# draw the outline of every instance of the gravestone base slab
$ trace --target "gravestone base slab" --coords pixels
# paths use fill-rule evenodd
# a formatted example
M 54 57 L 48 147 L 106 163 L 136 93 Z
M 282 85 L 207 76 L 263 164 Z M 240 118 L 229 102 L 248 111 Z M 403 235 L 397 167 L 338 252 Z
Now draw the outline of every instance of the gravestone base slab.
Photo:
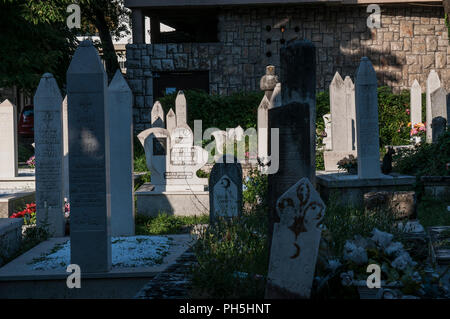
M 12 190 L 4 190 L 0 189 L 0 218 L 8 218 L 14 213 L 18 211 L 24 209 L 25 205 L 31 203 L 35 201 L 35 191 L 27 190 L 20 191 Z
M 6 218 L 0 218 L 0 264 L 4 263 L 3 262 L 3 258 L 8 258 L 18 250 L 20 246 L 22 239 L 22 232 L 23 218 L 16 218 L 12 219 Z
M 318 190 L 322 199 L 326 201 L 330 199 L 337 200 L 339 204 L 348 205 L 352 205 L 356 207 L 363 207 L 364 203 L 364 194 L 369 192 L 390 191 L 412 191 L 416 180 L 415 176 L 403 175 L 381 175 L 381 177 L 373 179 L 362 179 L 358 178 L 358 175 L 351 175 L 347 173 L 332 173 L 324 171 L 316 171 L 316 181 Z
M 65 270 L 57 269 L 39 270 L 31 268 L 33 261 L 52 252 L 56 246 L 64 244 L 70 238 L 66 237 L 52 238 L 39 244 L 7 264 L 0 268 L 0 299 L 88 299 L 131 299 L 153 278 L 170 267 L 191 247 L 195 240 L 190 234 L 171 234 L 172 242 L 168 253 L 161 262 L 151 266 L 125 267 L 113 268 L 110 272 L 94 273 L 87 273 L 81 276 L 81 289 L 69 289 L 66 284 L 68 274 Z
M 146 183 L 136 190 L 135 193 L 137 200 L 137 213 L 149 216 L 156 216 L 160 213 L 166 213 L 170 215 L 183 216 L 191 216 L 196 215 L 209 214 L 209 191 L 154 191 L 154 184 Z
M 324 161 L 325 171 L 338 171 L 338 167 L 337 163 L 342 159 L 349 156 L 349 155 L 353 155 L 355 158 L 357 155 L 356 151 L 339 152 L 337 151 L 325 151 L 324 154 Z

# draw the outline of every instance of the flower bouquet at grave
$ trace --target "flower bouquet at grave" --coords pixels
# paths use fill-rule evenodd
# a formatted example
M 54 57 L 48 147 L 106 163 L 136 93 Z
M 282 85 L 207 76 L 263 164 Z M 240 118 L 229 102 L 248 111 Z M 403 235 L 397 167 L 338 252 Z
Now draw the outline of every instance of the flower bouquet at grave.
M 412 127 L 410 131 L 411 141 L 412 142 L 415 144 L 419 144 L 420 142 L 425 140 L 426 134 L 426 127 L 425 123 L 417 123 Z M 411 123 L 408 123 L 408 127 L 411 127 Z
M 367 289 L 367 280 L 374 272 L 368 270 L 368 265 L 378 265 L 381 271 L 380 278 L 382 290 L 372 290 L 372 294 L 377 294 L 377 298 L 424 298 L 448 295 L 448 289 L 439 282 L 439 277 L 434 270 L 420 265 L 411 257 L 409 248 L 405 247 L 401 242 L 393 241 L 394 235 L 373 228 L 372 237 L 368 238 L 357 235 L 351 240 L 346 240 L 341 256 L 319 256 L 319 262 L 314 285 L 316 295 L 323 296 L 324 292 L 330 297 L 341 297 L 343 293 L 345 297 L 354 297 L 355 290 L 360 291 Z
M 27 165 L 31 168 L 35 168 L 35 157 L 34 155 L 30 157 L 26 162 Z
M 10 216 L 10 218 L 23 218 L 24 220 L 24 224 L 27 225 L 31 225 L 36 224 L 36 206 L 35 202 L 30 204 L 26 204 L 26 208 L 23 210 L 15 213 Z
M 349 156 L 342 159 L 337 163 L 339 169 L 343 169 L 347 171 L 349 173 L 355 173 L 357 169 L 357 158 L 350 154 Z

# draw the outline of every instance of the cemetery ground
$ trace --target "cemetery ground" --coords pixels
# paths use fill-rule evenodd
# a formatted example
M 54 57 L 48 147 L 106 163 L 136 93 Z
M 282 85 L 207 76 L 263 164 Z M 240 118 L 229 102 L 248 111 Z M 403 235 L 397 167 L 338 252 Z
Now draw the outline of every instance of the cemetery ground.
M 424 298 L 448 298 L 448 287 L 439 284 L 445 274 L 445 266 L 438 273 L 429 254 L 429 242 L 423 231 L 432 226 L 450 226 L 450 215 L 446 209 L 450 202 L 434 197 L 426 192 L 420 176 L 448 176 L 449 172 L 445 166 L 450 160 L 450 132 L 446 132 L 436 144 L 424 144 L 394 156 L 393 171 L 417 176 L 415 189 L 417 196 L 417 220 L 424 228 L 415 235 L 408 235 L 399 228 L 400 223 L 406 224 L 407 220 L 397 219 L 391 210 L 379 210 L 374 213 L 360 208 L 338 204 L 336 198 L 328 200 L 312 295 L 314 299 L 360 298 L 362 288 L 348 282 L 354 280 L 363 282 L 368 276 L 365 267 L 368 261 L 382 265 L 382 277 L 402 295 Z M 251 170 L 244 180 L 244 211 L 241 217 L 229 221 L 220 219 L 215 225 L 204 227 L 209 221 L 208 215 L 188 216 L 173 216 L 162 213 L 155 217 L 149 217 L 137 214 L 135 220 L 136 236 L 166 236 L 194 233 L 197 240 L 190 249 L 194 257 L 190 256 L 181 274 L 189 283 L 177 298 L 263 298 L 267 275 L 269 254 L 267 234 L 268 220 L 266 196 L 267 190 L 267 176 L 262 175 L 256 170 Z M 3 261 L 5 264 L 47 240 L 48 236 L 42 229 L 30 227 L 25 230 L 21 248 L 14 255 Z M 134 166 L 138 176 L 135 180 L 135 189 L 152 179 L 145 163 L 145 153 L 136 138 L 134 148 Z M 382 128 L 381 140 L 391 145 L 402 144 L 408 137 L 399 129 Z M 398 266 L 398 262 L 381 244 L 383 238 L 408 253 L 412 260 L 404 260 L 405 266 Z M 173 290 L 180 294 L 171 284 L 170 277 L 164 279 L 164 285 L 168 286 L 163 293 L 148 284 L 141 292 L 141 296 L 156 298 L 166 297 Z M 33 155 L 33 149 L 19 143 L 19 157 L 22 167 L 26 167 L 25 161 Z M 68 248 L 62 243 L 55 243 L 53 247 L 47 245 L 47 254 L 54 254 Z M 390 94 L 385 108 L 395 106 L 402 99 L 402 95 Z M 325 92 L 324 107 L 318 97 L 318 122 L 322 118 L 319 114 L 327 111 L 326 101 L 328 97 Z M 323 169 L 320 152 L 317 153 L 317 169 Z M 323 126 L 318 124 L 318 139 L 320 140 Z M 445 239 L 440 245 L 447 248 L 449 239 Z M 155 264 L 161 264 L 166 250 L 162 257 L 158 257 Z M 34 263 L 43 262 L 46 258 L 36 258 Z M 208 177 L 209 173 L 200 171 L 198 175 Z M 150 288 L 158 292 L 146 296 Z M 385 150 L 383 142 L 380 152 Z M 380 90 L 380 96 L 387 91 Z M 200 94 L 187 92 L 188 100 L 190 94 Z M 174 274 L 177 269 L 170 268 Z M 408 107 L 406 102 L 401 108 Z M 164 248 L 164 241 L 159 243 Z M 27 224 L 34 222 L 28 219 Z M 380 99 L 381 106 L 384 100 Z

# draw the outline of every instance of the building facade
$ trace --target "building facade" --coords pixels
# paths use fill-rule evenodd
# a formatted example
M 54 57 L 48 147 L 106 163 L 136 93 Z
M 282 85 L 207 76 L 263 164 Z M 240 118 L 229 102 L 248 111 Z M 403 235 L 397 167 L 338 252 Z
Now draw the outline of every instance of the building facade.
M 317 91 L 326 90 L 336 71 L 353 79 L 362 56 L 368 56 L 374 65 L 380 85 L 389 85 L 396 91 L 409 88 L 416 78 L 424 89 L 426 78 L 431 69 L 435 69 L 446 87 L 450 91 L 450 46 L 442 2 L 414 3 L 379 3 L 381 10 L 381 24 L 379 28 L 369 28 L 367 22 L 372 11 L 367 12 L 368 4 L 344 4 L 340 2 L 254 5 L 248 2 L 272 2 L 268 1 L 246 1 L 246 6 L 199 6 L 203 1 L 166 1 L 164 7 L 157 6 L 161 1 L 128 0 L 124 4 L 133 10 L 133 44 L 127 44 L 127 79 L 134 94 L 134 111 L 135 129 L 139 131 L 150 126 L 150 111 L 154 101 L 160 96 L 177 89 L 200 88 L 212 94 L 228 94 L 239 91 L 259 90 L 259 81 L 265 70 L 265 66 L 271 64 L 276 66 L 279 73 L 280 48 L 292 39 L 310 39 L 316 47 L 317 75 Z M 144 43 L 143 35 L 144 31 L 139 29 L 139 22 L 145 16 L 149 16 L 153 27 L 161 22 L 175 28 L 173 33 L 159 33 L 156 27 L 151 30 L 152 43 Z M 167 6 L 170 2 L 178 5 Z

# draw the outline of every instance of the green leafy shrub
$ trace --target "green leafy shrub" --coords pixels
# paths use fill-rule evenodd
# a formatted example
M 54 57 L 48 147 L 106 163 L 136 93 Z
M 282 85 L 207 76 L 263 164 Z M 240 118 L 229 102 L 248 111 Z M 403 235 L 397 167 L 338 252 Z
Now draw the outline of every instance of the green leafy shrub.
M 243 199 L 244 203 L 251 207 L 255 207 L 258 205 L 264 206 L 266 205 L 268 185 L 268 175 L 264 174 L 261 174 L 259 170 L 256 168 L 250 170 L 248 175 L 243 183 Z
M 136 135 L 135 137 L 134 135 L 134 143 L 133 147 L 134 153 L 134 171 L 137 172 L 144 172 L 149 171 L 147 167 L 145 153 L 145 151 Z
M 450 171 L 446 169 L 446 164 L 450 162 L 450 132 L 448 129 L 438 140 L 436 143 L 432 144 L 423 143 L 411 150 L 402 150 L 393 156 L 394 170 L 401 173 L 418 176 L 446 176 L 450 175 Z
M 262 91 L 256 92 L 245 92 L 235 93 L 228 96 L 214 95 L 210 95 L 202 91 L 192 90 L 183 91 L 186 97 L 188 108 L 188 125 L 193 128 L 194 120 L 202 120 L 203 129 L 215 127 L 224 130 L 227 128 L 233 128 L 239 125 L 245 129 L 252 127 L 256 129 L 257 111 L 258 107 L 264 94 Z M 160 100 L 166 115 L 170 108 L 173 108 L 175 112 L 175 105 L 176 93 L 162 97 Z

